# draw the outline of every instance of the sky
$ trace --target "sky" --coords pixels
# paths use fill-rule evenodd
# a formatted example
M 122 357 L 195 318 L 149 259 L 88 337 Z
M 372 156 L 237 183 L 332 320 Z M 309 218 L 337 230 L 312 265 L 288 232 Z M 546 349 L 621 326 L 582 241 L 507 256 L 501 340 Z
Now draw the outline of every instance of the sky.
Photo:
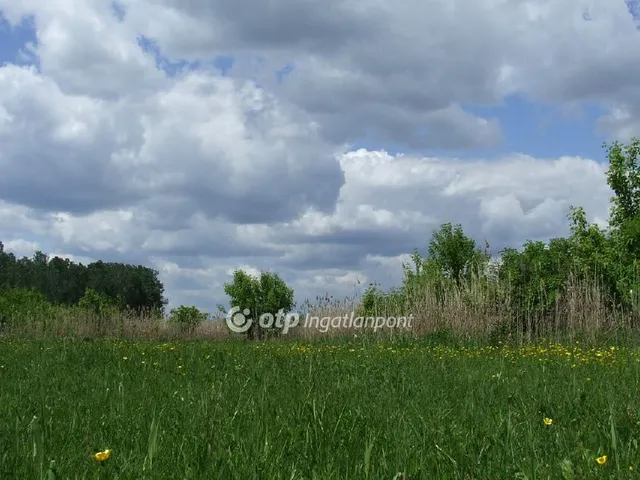
M 584 206 L 590 221 L 605 225 L 612 193 L 606 183 L 607 164 L 602 143 L 640 136 L 640 5 L 637 0 L 431 0 L 325 0 L 273 0 L 267 3 L 250 0 L 122 0 L 118 2 L 83 0 L 0 0 L 0 238 L 8 251 L 29 256 L 36 250 L 86 263 L 99 259 L 145 265 L 158 270 L 171 307 L 186 304 L 212 311 L 227 300 L 222 287 L 236 269 L 276 272 L 294 289 L 298 303 L 328 294 L 338 298 L 361 294 L 371 281 L 387 288 L 401 283 L 403 263 L 415 248 L 425 253 L 433 231 L 446 222 L 458 223 L 481 246 L 486 238 L 493 253 L 531 241 L 567 235 L 569 206 Z

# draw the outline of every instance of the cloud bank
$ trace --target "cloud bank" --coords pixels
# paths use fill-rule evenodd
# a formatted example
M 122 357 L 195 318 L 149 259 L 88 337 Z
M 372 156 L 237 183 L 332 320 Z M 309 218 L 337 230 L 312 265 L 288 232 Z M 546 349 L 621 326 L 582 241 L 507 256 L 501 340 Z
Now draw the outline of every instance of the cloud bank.
M 401 263 L 414 248 L 426 248 L 432 231 L 446 221 L 461 223 L 478 242 L 486 238 L 494 249 L 566 234 L 568 206 L 583 205 L 592 221 L 604 223 L 608 216 L 609 191 L 602 157 L 586 158 L 569 154 L 536 158 L 524 149 L 498 154 L 483 154 L 505 142 L 505 119 L 479 115 L 475 107 L 499 107 L 515 96 L 553 110 L 597 105 L 604 113 L 593 121 L 593 132 L 626 141 L 640 130 L 640 36 L 637 5 L 632 2 L 514 0 L 361 2 L 355 0 L 250 2 L 243 0 L 192 1 L 147 0 L 112 3 L 75 0 L 0 2 L 3 25 L 0 36 L 22 44 L 17 51 L 0 51 L 0 237 L 9 249 L 28 256 L 35 248 L 85 261 L 97 259 L 143 263 L 159 269 L 172 305 L 187 303 L 211 309 L 225 301 L 222 286 L 234 268 L 277 270 L 295 289 L 298 301 L 328 292 L 335 295 L 353 294 L 355 284 L 376 281 L 390 285 L 400 280 Z

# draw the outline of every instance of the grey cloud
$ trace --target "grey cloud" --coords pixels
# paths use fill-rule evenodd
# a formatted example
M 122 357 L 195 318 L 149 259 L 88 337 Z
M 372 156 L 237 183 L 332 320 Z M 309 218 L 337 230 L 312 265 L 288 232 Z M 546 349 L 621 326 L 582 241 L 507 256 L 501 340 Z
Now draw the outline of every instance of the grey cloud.
M 148 199 L 172 199 L 160 204 L 155 223 L 199 212 L 241 223 L 260 223 L 294 218 L 310 205 L 324 212 L 332 212 L 344 178 L 333 149 L 319 138 L 304 115 L 251 86 L 210 75 L 198 74 L 168 83 L 169 90 L 142 101 L 119 105 L 83 97 L 71 97 L 63 94 L 51 80 L 27 69 L 10 66 L 0 69 L 0 113 L 0 137 L 5 142 L 0 157 L 3 174 L 0 178 L 0 198 L 43 210 L 82 213 L 134 206 L 140 203 L 150 206 Z
M 640 46 L 640 33 L 624 2 L 539 2 L 501 2 L 499 9 L 494 1 L 430 3 L 407 0 L 392 3 L 368 2 L 366 7 L 345 1 L 295 3 L 280 1 L 255 4 L 245 10 L 228 0 L 181 2 L 170 0 L 151 3 L 128 2 L 131 26 L 155 38 L 166 54 L 184 58 L 210 56 L 212 52 L 243 56 L 250 52 L 264 59 L 264 73 L 272 75 L 284 59 L 294 67 L 281 86 L 270 85 L 308 111 L 321 123 L 327 136 L 335 141 L 358 141 L 369 130 L 406 148 L 490 147 L 500 142 L 498 125 L 482 126 L 478 119 L 450 118 L 445 121 L 436 113 L 445 109 L 499 104 L 503 96 L 516 93 L 554 102 L 593 101 L 608 106 L 612 100 L 631 106 L 640 104 L 640 91 L 633 79 L 639 67 L 634 53 Z M 216 34 L 183 36 L 177 28 L 162 27 L 172 20 L 178 25 L 199 26 Z M 162 15 L 162 23 L 145 22 L 153 14 Z M 433 132 L 422 137 L 416 131 Z M 583 15 L 588 10 L 588 22 Z
M 341 244 L 336 242 L 331 244 L 311 243 L 302 243 L 297 245 L 295 249 L 289 254 L 282 257 L 278 263 L 278 267 L 281 267 L 309 272 L 327 269 L 347 269 L 359 267 L 364 254 L 360 245 Z
M 250 0 L 220 0 L 212 2 L 192 2 L 186 3 L 173 0 L 142 5 L 127 0 L 121 3 L 126 6 L 126 19 L 136 24 L 146 20 L 151 38 L 170 36 L 171 42 L 163 42 L 162 47 L 171 55 L 187 57 L 208 47 L 237 50 L 267 50 L 280 48 L 289 49 L 293 46 L 302 50 L 323 51 L 340 49 L 348 37 L 357 40 L 375 37 L 378 29 L 384 26 L 386 19 L 383 10 L 370 3 L 365 7 L 342 0 L 330 0 L 320 5 L 314 2 L 304 1 L 293 3 L 281 0 L 256 3 Z M 211 31 L 209 35 L 185 35 L 172 27 L 185 24 Z M 207 46 L 202 42 L 216 42 Z M 151 11 L 155 14 L 149 18 Z
M 455 36 L 453 27 L 463 19 L 442 15 L 437 9 L 425 8 L 414 2 L 399 3 L 390 11 L 388 5 L 374 3 L 361 8 L 354 3 L 335 1 L 333 6 L 308 2 L 293 6 L 290 2 L 272 2 L 253 6 L 244 11 L 234 2 L 212 2 L 194 2 L 188 5 L 166 2 L 154 6 L 129 3 L 130 25 L 157 41 L 164 54 L 188 58 L 195 52 L 235 55 L 243 55 L 250 51 L 265 58 L 272 74 L 283 65 L 268 60 L 287 58 L 294 68 L 280 87 L 271 82 L 271 87 L 307 110 L 320 122 L 329 138 L 336 142 L 353 141 L 363 134 L 360 125 L 366 124 L 391 140 L 410 147 L 457 147 L 493 145 L 500 140 L 498 124 L 492 124 L 488 134 L 480 124 L 477 129 L 458 128 L 457 122 L 447 122 L 443 129 L 440 110 L 458 107 L 458 102 L 483 103 L 497 102 L 494 85 L 500 63 L 492 53 L 500 40 L 495 32 L 486 31 L 472 42 L 467 42 L 468 36 Z M 174 20 L 176 24 L 207 25 L 215 35 L 186 37 L 158 24 L 143 22 L 152 12 Z M 474 10 L 467 7 L 459 13 L 471 17 Z M 418 129 L 435 132 L 420 136 L 413 133 Z M 480 32 L 482 27 L 474 27 L 473 31 Z
M 212 217 L 220 217 L 239 224 L 268 224 L 295 218 L 301 214 L 311 205 L 323 212 L 330 213 L 334 210 L 339 189 L 344 183 L 344 176 L 334 158 L 320 156 L 316 158 L 293 160 L 307 163 L 309 169 L 294 182 L 308 176 L 304 184 L 289 182 L 290 173 L 276 166 L 268 171 L 262 172 L 262 180 L 256 179 L 249 184 L 230 188 L 220 183 L 201 185 L 196 174 L 185 183 L 178 189 L 188 193 L 192 207 Z
M 594 22 L 581 21 L 583 2 L 503 2 L 498 9 L 494 1 L 425 3 L 409 0 L 398 2 L 230 2 L 127 1 L 124 22 L 105 20 L 110 6 L 63 0 L 56 2 L 0 0 L 12 21 L 24 14 L 35 13 L 42 72 L 28 72 L 9 65 L 0 69 L 0 135 L 2 139 L 0 190 L 0 207 L 0 241 L 6 234 L 23 249 L 31 242 L 74 255 L 158 266 L 173 303 L 198 302 L 207 309 L 224 300 L 222 284 L 230 278 L 228 271 L 241 266 L 276 270 L 296 287 L 297 298 L 351 291 L 343 276 L 359 272 L 375 281 L 400 278 L 401 268 L 376 264 L 369 255 L 392 260 L 399 254 L 426 248 L 432 231 L 445 222 L 461 223 L 478 244 L 486 237 L 494 251 L 504 246 L 519 246 L 524 240 L 565 233 L 568 204 L 583 205 L 592 219 L 605 219 L 609 195 L 601 166 L 579 157 L 545 161 L 520 155 L 464 162 L 408 156 L 391 158 L 382 152 L 352 152 L 336 161 L 336 144 L 370 141 L 405 149 L 488 147 L 502 141 L 497 121 L 475 117 L 464 109 L 469 105 L 494 105 L 511 93 L 556 102 L 597 101 L 611 109 L 599 126 L 614 136 L 628 135 L 638 127 L 640 96 L 636 80 L 639 33 L 625 20 L 623 2 L 599 2 L 590 14 Z M 228 79 L 205 70 L 167 77 L 134 41 L 138 34 L 157 40 L 164 55 L 195 59 L 231 54 L 237 61 Z M 280 85 L 270 76 L 288 63 L 293 68 Z
M 0 139 L 4 143 L 0 156 L 0 197 L 5 200 L 43 210 L 84 213 L 103 208 L 115 208 L 141 197 L 126 188 L 121 179 L 121 173 L 112 160 L 111 154 L 127 146 L 127 134 L 122 134 L 109 110 L 104 110 L 98 102 L 84 98 L 68 98 L 48 79 L 42 78 L 32 69 L 8 65 L 0 69 Z
M 61 172 L 62 163 L 59 159 L 67 153 L 64 149 L 59 149 L 54 153 L 46 153 L 24 152 L 18 155 L 8 155 L 5 151 L 5 161 L 0 155 L 0 167 L 4 172 L 0 179 L 0 197 L 5 200 L 38 209 L 64 211 L 81 214 L 106 208 L 115 208 L 133 201 L 136 197 L 122 190 L 120 186 L 111 182 L 101 166 L 95 164 L 77 171 L 67 170 Z M 64 162 L 77 164 L 82 164 L 91 153 L 74 152 L 64 157 Z
M 330 234 L 316 235 L 283 235 L 290 243 L 305 247 L 299 251 L 304 254 L 305 261 L 309 261 L 335 267 L 343 266 L 348 267 L 357 266 L 366 255 L 394 256 L 409 252 L 421 246 L 430 235 L 435 226 L 412 225 L 404 231 L 380 228 L 376 229 L 368 228 L 362 228 L 355 230 L 340 229 Z M 346 255 L 340 255 L 341 250 Z M 299 266 L 305 266 L 301 262 Z M 290 261 L 285 258 L 284 262 Z M 331 257 L 335 254 L 335 258 Z
M 172 258 L 198 256 L 205 256 L 211 258 L 229 258 L 240 257 L 244 258 L 259 257 L 274 257 L 279 255 L 280 251 L 272 247 L 255 242 L 249 242 L 235 233 L 230 225 L 228 227 L 229 231 L 225 231 L 223 227 L 219 229 L 203 230 L 190 228 L 181 231 L 169 232 L 162 234 L 151 231 L 147 239 L 141 248 L 150 255 Z

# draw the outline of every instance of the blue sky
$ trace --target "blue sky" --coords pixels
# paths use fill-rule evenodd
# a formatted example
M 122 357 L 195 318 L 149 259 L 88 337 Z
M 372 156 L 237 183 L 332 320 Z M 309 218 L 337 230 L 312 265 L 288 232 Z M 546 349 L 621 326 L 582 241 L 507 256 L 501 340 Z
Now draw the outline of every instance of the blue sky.
M 188 303 L 211 309 L 223 301 L 222 286 L 234 268 L 277 271 L 295 287 L 297 298 L 313 298 L 320 293 L 351 294 L 357 282 L 380 281 L 387 287 L 400 282 L 403 262 L 415 247 L 424 251 L 433 230 L 446 221 L 462 224 L 469 236 L 498 248 L 566 234 L 568 206 L 583 205 L 592 221 L 606 223 L 610 193 L 605 178 L 604 141 L 627 140 L 640 130 L 639 1 L 545 0 L 514 2 L 497 9 L 491 0 L 452 0 L 448 7 L 411 0 L 381 3 L 366 10 L 354 9 L 348 0 L 328 0 L 330 4 L 212 0 L 187 2 L 121 0 L 112 6 L 75 0 L 0 2 L 0 89 L 0 168 L 0 239 L 18 254 L 30 255 L 36 248 L 84 261 L 99 259 L 145 264 L 159 269 L 172 304 Z M 32 57 L 21 53 L 29 42 L 36 47 Z
M 420 153 L 437 156 L 450 153 L 460 158 L 497 157 L 515 152 L 522 152 L 536 157 L 551 158 L 563 155 L 578 155 L 605 163 L 603 144 L 608 138 L 597 131 L 596 120 L 604 114 L 604 109 L 591 105 L 582 106 L 578 112 L 571 113 L 563 112 L 560 108 L 531 101 L 518 95 L 506 97 L 501 105 L 492 107 L 465 106 L 465 110 L 480 116 L 497 119 L 502 126 L 503 140 L 493 148 L 444 151 L 437 148 Z M 372 141 L 356 142 L 356 147 L 367 148 L 386 148 L 391 154 L 407 150 L 389 143 L 379 143 Z
M 469 111 L 482 116 L 497 118 L 502 126 L 505 140 L 496 151 L 490 152 L 498 155 L 516 151 L 525 152 L 531 156 L 551 158 L 561 155 L 576 155 L 604 161 L 602 143 L 607 138 L 598 133 L 596 127 L 596 120 L 604 114 L 604 109 L 591 105 L 581 106 L 580 111 L 573 113 L 562 112 L 560 108 L 530 101 L 517 95 L 506 98 L 503 106 L 488 108 L 467 107 Z
M 5 18 L 0 18 L 0 63 L 15 63 L 22 62 L 22 57 L 18 54 L 22 50 L 30 43 L 37 44 L 33 21 L 32 19 L 25 19 L 20 25 L 11 25 Z

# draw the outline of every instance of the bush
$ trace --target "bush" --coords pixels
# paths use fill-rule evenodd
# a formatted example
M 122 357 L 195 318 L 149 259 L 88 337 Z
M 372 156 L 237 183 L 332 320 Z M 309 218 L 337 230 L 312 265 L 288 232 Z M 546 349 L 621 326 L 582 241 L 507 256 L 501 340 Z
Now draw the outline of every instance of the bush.
M 252 276 L 241 270 L 234 270 L 232 282 L 224 284 L 224 291 L 230 298 L 230 304 L 232 308 L 249 309 L 254 320 L 246 332 L 248 340 L 257 337 L 260 341 L 269 329 L 271 334 L 279 334 L 279 327 L 273 326 L 268 329 L 260 327 L 257 320 L 264 314 L 270 314 L 274 316 L 281 310 L 286 314 L 294 308 L 294 292 L 278 274 L 270 272 L 262 271 L 259 277 Z
M 84 296 L 78 301 L 78 307 L 84 309 L 89 310 L 95 314 L 99 315 L 102 314 L 110 314 L 117 310 L 117 302 L 107 295 L 88 288 L 85 292 Z
M 171 322 L 177 325 L 183 330 L 192 330 L 194 329 L 203 322 L 208 319 L 208 315 L 205 313 L 200 311 L 197 307 L 181 305 L 180 307 L 172 309 L 170 313 L 170 322 Z
M 368 286 L 363 295 L 357 315 L 367 317 L 390 316 L 398 316 L 406 313 L 406 300 L 405 293 L 403 289 L 396 288 L 386 292 L 381 289 L 377 284 L 372 283 Z
M 51 314 L 52 308 L 45 296 L 36 290 L 12 288 L 0 293 L 0 331 L 9 328 L 14 328 L 33 321 L 46 321 L 47 317 Z

